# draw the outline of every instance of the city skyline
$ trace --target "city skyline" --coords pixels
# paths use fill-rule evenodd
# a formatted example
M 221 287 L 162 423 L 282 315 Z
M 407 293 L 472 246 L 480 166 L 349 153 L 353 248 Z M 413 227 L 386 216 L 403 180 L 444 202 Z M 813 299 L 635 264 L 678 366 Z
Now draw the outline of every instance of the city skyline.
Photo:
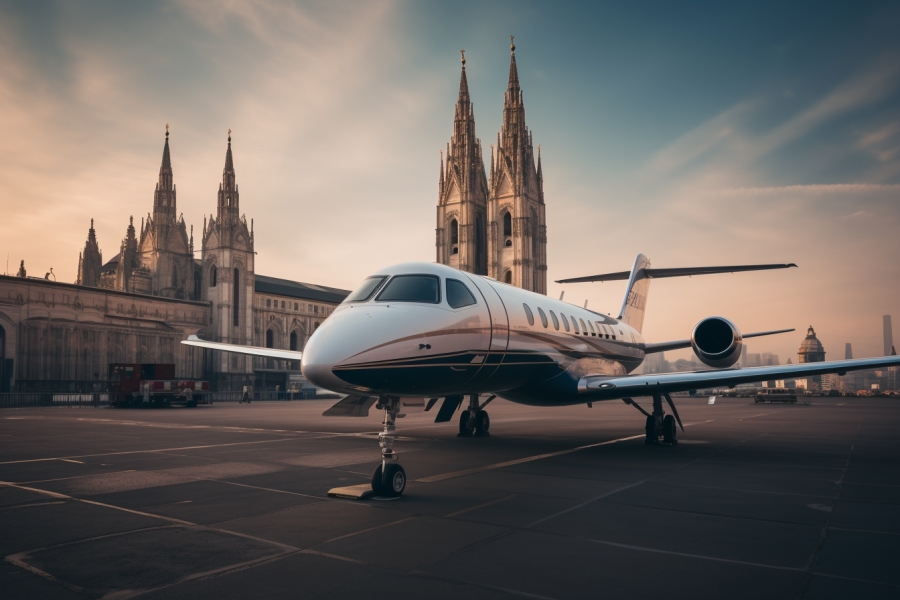
M 515 34 L 527 120 L 543 150 L 547 203 L 549 280 L 628 268 L 637 252 L 645 252 L 657 267 L 760 262 L 797 262 L 791 271 L 653 282 L 644 333 L 649 341 L 685 338 L 700 317 L 722 313 L 746 332 L 781 327 L 798 329 L 753 347 L 794 358 L 804 330 L 812 323 L 832 359 L 849 341 L 858 357 L 882 354 L 880 318 L 900 311 L 895 233 L 900 223 L 900 55 L 893 35 L 900 11 L 887 3 L 818 10 L 812 19 L 801 6 L 786 8 L 776 27 L 764 18 L 772 7 L 754 10 L 654 7 L 655 19 L 646 19 L 640 8 L 562 4 L 552 10 L 533 3 L 467 4 L 468 13 L 433 4 L 369 2 L 350 15 L 340 5 L 234 4 L 215 8 L 188 1 L 133 6 L 53 4 L 0 8 L 0 125 L 0 189 L 4 189 L 0 252 L 9 255 L 12 274 L 23 258 L 31 275 L 53 269 L 60 281 L 72 281 L 92 216 L 106 261 L 117 251 L 129 215 L 138 220 L 150 209 L 165 124 L 171 123 L 172 160 L 180 210 L 197 229 L 214 207 L 227 129 L 232 127 L 244 213 L 255 220 L 260 270 L 270 275 L 346 288 L 393 261 L 434 259 L 434 223 L 439 153 L 450 133 L 459 74 L 459 49 L 464 47 L 478 135 L 487 146 L 500 123 L 510 32 Z M 617 313 L 624 285 L 551 285 L 547 294 L 607 312 Z

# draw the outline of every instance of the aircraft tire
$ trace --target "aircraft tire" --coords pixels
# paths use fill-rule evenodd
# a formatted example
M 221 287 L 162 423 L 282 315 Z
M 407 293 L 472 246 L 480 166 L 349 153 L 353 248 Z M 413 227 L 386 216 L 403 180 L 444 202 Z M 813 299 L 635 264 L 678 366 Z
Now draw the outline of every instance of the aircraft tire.
M 476 413 L 475 422 L 475 436 L 489 436 L 490 424 L 490 419 L 488 414 L 485 410 L 480 410 Z
M 476 425 L 470 417 L 470 414 L 468 410 L 463 410 L 460 415 L 459 422 L 459 432 L 458 437 L 470 437 L 474 434 Z
M 658 443 L 656 432 L 656 422 L 654 417 L 648 416 L 646 420 L 645 429 L 645 445 L 654 445 Z
M 663 422 L 663 435 L 665 443 L 673 445 L 677 444 L 677 435 L 676 422 L 673 415 L 665 415 Z
M 382 465 L 378 466 L 373 473 L 372 480 L 372 488 L 374 493 L 379 496 L 386 497 L 397 497 L 401 495 L 405 489 L 407 479 L 405 471 L 402 466 L 396 463 L 390 463 L 387 468 L 387 477 L 382 479 Z

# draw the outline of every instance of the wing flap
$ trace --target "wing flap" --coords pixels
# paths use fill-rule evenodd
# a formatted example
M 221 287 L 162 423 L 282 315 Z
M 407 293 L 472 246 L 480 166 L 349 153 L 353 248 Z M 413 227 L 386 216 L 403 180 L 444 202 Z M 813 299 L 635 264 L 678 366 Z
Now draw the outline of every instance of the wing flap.
M 624 377 L 586 376 L 579 381 L 579 395 L 586 400 L 598 400 L 687 391 L 701 387 L 732 387 L 739 384 L 759 382 L 769 380 L 818 375 L 832 373 L 844 374 L 849 371 L 882 368 L 893 366 L 900 366 L 900 356 L 885 356 L 872 358 L 736 369 L 730 369 L 629 376 Z
M 180 342 L 185 345 L 241 354 L 287 360 L 301 360 L 303 352 L 297 351 L 258 347 L 207 341 L 201 339 L 194 335 L 190 335 L 187 340 Z

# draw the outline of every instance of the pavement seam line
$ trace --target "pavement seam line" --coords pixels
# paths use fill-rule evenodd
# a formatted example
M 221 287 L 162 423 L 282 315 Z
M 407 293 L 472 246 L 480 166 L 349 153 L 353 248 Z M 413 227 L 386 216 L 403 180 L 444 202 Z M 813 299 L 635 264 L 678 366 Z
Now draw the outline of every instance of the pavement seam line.
M 453 518 L 469 512 L 497 504 L 516 497 L 518 494 L 514 493 L 503 497 L 496 499 L 471 507 L 454 512 L 443 516 L 443 518 Z

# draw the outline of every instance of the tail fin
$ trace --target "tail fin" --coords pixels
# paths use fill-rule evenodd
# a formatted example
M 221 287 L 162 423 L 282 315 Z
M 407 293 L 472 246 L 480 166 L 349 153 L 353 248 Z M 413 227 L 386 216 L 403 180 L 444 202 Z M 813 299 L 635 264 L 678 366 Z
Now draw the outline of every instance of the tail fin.
M 650 276 L 647 272 L 650 266 L 650 260 L 641 253 L 636 258 L 628 280 L 628 283 L 618 319 L 641 333 L 650 282 Z

